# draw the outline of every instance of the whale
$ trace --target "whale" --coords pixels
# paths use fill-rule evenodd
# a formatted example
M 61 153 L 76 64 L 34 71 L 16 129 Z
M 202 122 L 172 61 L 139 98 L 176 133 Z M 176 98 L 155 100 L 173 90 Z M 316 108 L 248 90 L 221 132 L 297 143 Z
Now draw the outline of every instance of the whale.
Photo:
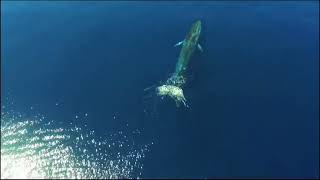
M 179 42 L 174 45 L 176 47 L 181 46 L 181 48 L 177 63 L 176 64 L 174 73 L 166 80 L 164 84 L 161 85 L 156 88 L 156 94 L 161 97 L 168 96 L 176 101 L 177 108 L 181 104 L 187 107 L 186 99 L 183 93 L 183 88 L 186 83 L 186 74 L 188 67 L 190 61 L 196 49 L 202 52 L 204 51 L 199 43 L 199 39 L 201 32 L 202 24 L 200 20 L 198 20 L 193 23 L 189 31 L 183 40 Z

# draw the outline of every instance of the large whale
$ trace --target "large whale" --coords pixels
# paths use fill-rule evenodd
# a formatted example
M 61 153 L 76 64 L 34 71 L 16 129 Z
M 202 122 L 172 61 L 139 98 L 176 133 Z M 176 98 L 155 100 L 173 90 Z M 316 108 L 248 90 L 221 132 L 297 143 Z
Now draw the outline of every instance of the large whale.
M 196 48 L 197 48 L 201 51 L 203 51 L 199 43 L 198 42 L 201 31 L 201 22 L 202 21 L 198 20 L 192 26 L 189 32 L 183 41 L 181 41 L 174 46 L 177 46 L 182 45 L 182 46 L 178 60 L 177 65 L 176 63 L 175 73 L 172 75 L 175 76 L 183 76 L 187 68 L 187 66 Z
M 199 37 L 201 33 L 201 22 L 202 21 L 198 20 L 194 23 L 193 23 L 190 30 L 186 36 L 185 39 L 177 43 L 175 46 L 182 46 L 176 65 L 175 70 L 171 77 L 169 77 L 167 81 L 162 85 L 156 88 L 156 94 L 159 96 L 168 96 L 174 99 L 178 107 L 180 103 L 182 103 L 186 106 L 187 106 L 185 97 L 184 96 L 183 91 L 182 89 L 186 82 L 185 74 L 189 63 L 192 56 L 195 50 L 198 49 L 201 51 L 203 51 L 199 43 L 198 44 Z

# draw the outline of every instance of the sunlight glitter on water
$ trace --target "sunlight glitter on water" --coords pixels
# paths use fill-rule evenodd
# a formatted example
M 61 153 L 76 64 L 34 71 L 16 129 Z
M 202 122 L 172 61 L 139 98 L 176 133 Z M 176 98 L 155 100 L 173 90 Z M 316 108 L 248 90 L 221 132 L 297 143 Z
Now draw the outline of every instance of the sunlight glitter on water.
M 142 161 L 149 148 L 149 145 L 138 146 L 128 140 L 121 131 L 106 138 L 102 139 L 95 139 L 93 131 L 88 132 L 79 127 L 71 126 L 70 128 L 65 126 L 57 127 L 58 124 L 52 121 L 45 123 L 43 118 L 39 118 L 32 120 L 27 120 L 20 115 L 8 115 L 10 114 L 2 111 L 1 122 L 1 179 L 4 178 L 138 178 L 142 175 L 143 165 Z

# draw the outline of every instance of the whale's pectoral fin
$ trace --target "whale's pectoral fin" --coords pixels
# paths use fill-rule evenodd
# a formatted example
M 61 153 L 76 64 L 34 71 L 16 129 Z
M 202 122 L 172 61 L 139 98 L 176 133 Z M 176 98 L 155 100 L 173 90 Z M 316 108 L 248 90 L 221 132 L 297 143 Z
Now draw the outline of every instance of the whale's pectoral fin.
M 173 47 L 176 47 L 181 45 L 185 42 L 183 41 L 185 40 L 181 41 L 174 45 L 176 46 Z
M 203 52 L 203 50 L 200 44 L 197 44 L 198 49 L 202 52 Z

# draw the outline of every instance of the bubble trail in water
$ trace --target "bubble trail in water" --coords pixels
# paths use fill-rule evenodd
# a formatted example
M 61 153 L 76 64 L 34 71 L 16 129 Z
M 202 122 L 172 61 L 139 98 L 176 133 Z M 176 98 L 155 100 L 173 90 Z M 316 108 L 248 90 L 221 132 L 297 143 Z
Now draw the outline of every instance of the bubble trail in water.
M 143 165 L 142 161 L 149 148 L 148 145 L 141 146 L 133 145 L 134 142 L 130 142 L 126 136 L 121 132 L 116 133 L 105 139 L 97 139 L 94 135 L 93 131 L 88 132 L 79 127 L 72 125 L 68 126 L 57 124 L 52 121 L 48 122 L 44 122 L 44 117 L 36 116 L 30 120 L 25 119 L 23 116 L 6 113 L 2 111 L 1 114 L 1 178 L 82 178 L 103 178 L 107 179 L 122 178 L 138 178 L 141 176 Z

